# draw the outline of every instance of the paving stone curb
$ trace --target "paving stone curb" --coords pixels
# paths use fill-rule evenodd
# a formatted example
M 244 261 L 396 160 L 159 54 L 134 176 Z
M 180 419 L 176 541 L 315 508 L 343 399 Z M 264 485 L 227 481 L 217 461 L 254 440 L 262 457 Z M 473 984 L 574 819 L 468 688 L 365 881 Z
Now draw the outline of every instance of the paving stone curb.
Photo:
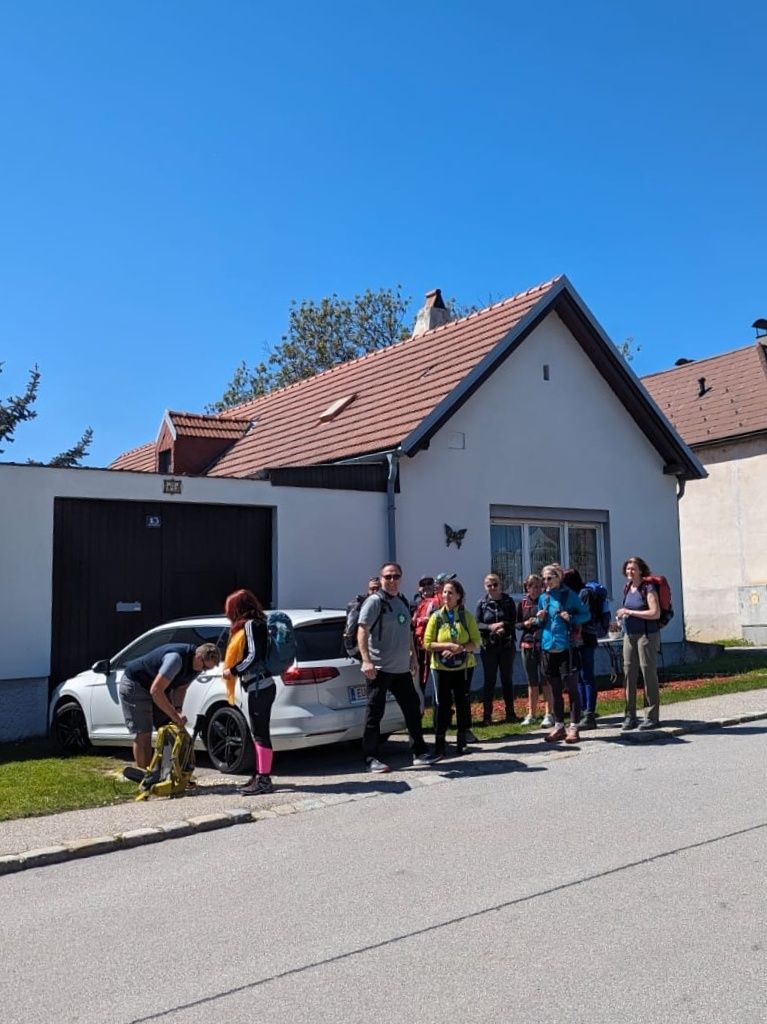
M 0 876 L 25 870 L 112 852 L 242 824 L 248 824 L 330 806 L 386 795 L 385 791 L 372 788 L 366 791 L 313 797 L 252 811 L 244 808 L 197 816 L 111 835 L 78 840 L 0 857 Z M 767 710 L 676 726 L 665 727 L 653 732 L 625 734 L 610 738 L 624 742 L 643 743 L 712 729 L 738 725 L 767 718 Z M 408 784 L 413 790 L 459 779 L 486 775 L 481 763 L 463 762 L 427 773 L 408 773 Z M 560 751 L 569 754 L 576 751 Z

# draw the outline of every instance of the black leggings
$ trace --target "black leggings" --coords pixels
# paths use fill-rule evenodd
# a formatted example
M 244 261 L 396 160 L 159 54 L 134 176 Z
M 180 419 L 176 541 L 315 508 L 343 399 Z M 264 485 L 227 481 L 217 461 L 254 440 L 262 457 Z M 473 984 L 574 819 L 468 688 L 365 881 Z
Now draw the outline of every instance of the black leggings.
M 276 685 L 273 683 L 262 689 L 251 688 L 248 692 L 248 708 L 251 730 L 254 741 L 261 746 L 272 750 L 272 744 L 270 734 L 270 723 L 271 711 L 276 695 Z
M 551 686 L 553 701 L 553 711 L 556 723 L 564 723 L 564 689 L 566 688 L 569 696 L 570 710 L 570 722 L 576 724 L 580 721 L 581 708 L 578 690 L 578 666 L 577 653 L 571 649 L 566 651 L 542 651 L 541 658 L 542 671 L 545 679 Z

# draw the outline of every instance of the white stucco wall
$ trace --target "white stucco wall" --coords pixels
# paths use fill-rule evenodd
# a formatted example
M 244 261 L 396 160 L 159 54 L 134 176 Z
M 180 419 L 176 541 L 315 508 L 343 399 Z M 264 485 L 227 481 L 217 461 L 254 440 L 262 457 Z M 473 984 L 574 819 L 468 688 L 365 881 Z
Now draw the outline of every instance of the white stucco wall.
M 689 482 L 680 505 L 680 525 L 687 629 L 689 639 L 712 640 L 743 636 L 738 590 L 742 587 L 763 587 L 767 582 L 767 436 L 746 441 L 695 450 L 710 475 L 706 480 Z
M 379 493 L 272 487 L 268 482 L 184 477 L 182 495 L 163 495 L 161 475 L 97 470 L 62 470 L 39 467 L 0 465 L 0 564 L 3 576 L 0 591 L 0 681 L 47 677 L 50 667 L 54 497 L 268 506 L 276 508 L 274 603 L 287 607 L 316 606 L 343 607 L 367 582 L 369 554 L 375 567 L 386 545 L 386 495 Z
M 472 605 L 481 596 L 483 576 L 490 564 L 490 505 L 508 505 L 608 510 L 612 571 L 608 584 L 615 608 L 622 598 L 624 580 L 620 574 L 622 562 L 630 553 L 642 556 L 654 570 L 669 577 L 677 616 L 664 631 L 664 642 L 682 640 L 682 605 L 676 479 L 663 474 L 663 462 L 557 315 L 551 313 L 432 440 L 428 450 L 401 462 L 402 490 L 398 514 L 401 559 L 410 585 L 424 572 L 457 571 Z M 445 547 L 444 523 L 468 530 L 462 549 Z M 457 431 L 465 435 L 465 449 L 449 448 L 449 437 Z M 543 380 L 543 364 L 550 366 L 550 381 Z

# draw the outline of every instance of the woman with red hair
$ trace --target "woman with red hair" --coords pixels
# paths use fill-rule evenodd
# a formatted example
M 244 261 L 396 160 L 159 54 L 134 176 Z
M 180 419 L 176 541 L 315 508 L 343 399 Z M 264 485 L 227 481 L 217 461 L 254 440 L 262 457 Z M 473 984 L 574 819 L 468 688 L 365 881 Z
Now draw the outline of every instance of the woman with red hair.
M 239 589 L 230 594 L 225 601 L 225 613 L 231 624 L 229 639 L 224 660 L 223 674 L 229 703 L 234 704 L 235 684 L 238 677 L 243 692 L 247 694 L 250 725 L 255 747 L 256 772 L 246 785 L 238 791 L 243 795 L 259 795 L 273 792 L 274 787 L 271 778 L 273 754 L 270 732 L 271 709 L 276 695 L 276 685 L 272 677 L 266 674 L 264 667 L 268 640 L 266 617 L 262 606 L 256 595 L 246 589 Z

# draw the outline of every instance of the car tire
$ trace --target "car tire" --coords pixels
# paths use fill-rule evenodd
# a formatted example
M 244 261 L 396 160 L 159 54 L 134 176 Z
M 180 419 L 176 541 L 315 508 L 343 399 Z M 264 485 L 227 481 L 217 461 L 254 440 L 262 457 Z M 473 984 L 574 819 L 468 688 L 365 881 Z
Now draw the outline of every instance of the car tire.
M 76 700 L 73 699 L 61 702 L 55 709 L 51 726 L 51 737 L 56 746 L 65 754 L 80 754 L 86 752 L 90 749 L 90 743 L 85 716 L 80 704 Z
M 252 740 L 247 721 L 239 710 L 227 705 L 217 707 L 209 716 L 205 728 L 205 742 L 209 758 L 213 766 L 220 772 L 227 774 L 234 774 L 250 771 L 254 762 L 254 753 Z

